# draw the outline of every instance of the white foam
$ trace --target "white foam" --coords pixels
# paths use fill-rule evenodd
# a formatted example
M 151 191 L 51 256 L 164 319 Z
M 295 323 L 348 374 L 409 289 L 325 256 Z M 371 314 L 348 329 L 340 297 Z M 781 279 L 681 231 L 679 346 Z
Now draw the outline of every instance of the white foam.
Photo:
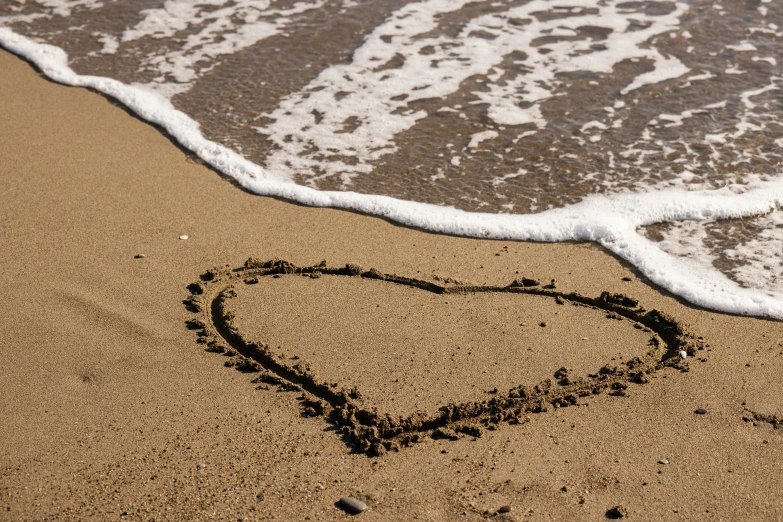
M 776 58 L 772 57 L 759 57 L 757 56 L 752 58 L 753 61 L 756 62 L 760 61 L 769 63 L 769 64 L 774 66 L 778 64 Z
M 732 271 L 733 277 L 746 287 L 757 289 L 779 299 L 783 300 L 783 212 L 778 211 L 769 214 L 760 219 L 759 226 L 763 229 L 756 237 L 735 248 L 727 249 L 723 254 L 731 260 L 740 262 L 739 266 Z
M 119 42 L 117 38 L 112 35 L 106 34 L 97 34 L 94 36 L 98 36 L 98 40 L 102 43 L 102 48 L 100 52 L 102 54 L 115 54 L 119 46 Z
M 66 17 L 70 16 L 73 10 L 78 8 L 87 9 L 98 9 L 104 5 L 102 1 L 98 0 L 34 0 L 34 2 L 50 10 L 50 13 L 57 16 Z
M 691 71 L 675 57 L 667 56 L 666 58 L 656 51 L 652 57 L 654 61 L 654 70 L 637 76 L 631 84 L 620 91 L 624 95 L 630 92 L 648 85 L 657 83 L 672 79 L 677 78 Z
M 716 188 L 727 183 L 741 184 L 772 180 L 780 177 L 781 171 L 753 173 L 739 171 L 717 181 L 708 174 L 716 167 L 713 162 L 721 158 L 733 165 L 767 159 L 776 152 L 739 142 L 739 138 L 778 132 L 780 126 L 778 112 L 769 109 L 768 93 L 779 90 L 782 77 L 772 76 L 769 84 L 755 89 L 733 93 L 727 99 L 684 110 L 678 114 L 660 114 L 648 121 L 648 125 L 639 138 L 624 148 L 619 154 L 623 158 L 630 159 L 635 158 L 633 165 L 643 173 L 634 179 L 633 186 L 638 190 L 686 187 L 690 190 Z M 709 127 L 693 125 L 689 120 L 696 117 L 712 119 L 715 114 L 725 116 L 729 111 L 734 122 L 732 131 L 725 127 L 722 132 L 705 132 Z M 690 123 L 692 136 L 686 139 L 661 140 L 655 135 L 659 128 L 679 127 Z M 665 157 L 679 148 L 679 157 L 671 162 L 661 162 L 661 157 Z M 707 156 L 693 144 L 700 142 L 707 146 L 710 152 Z M 701 140 L 697 137 L 702 133 Z
M 591 129 L 595 128 L 603 130 L 607 130 L 607 126 L 601 122 L 596 120 L 594 120 L 584 124 L 579 131 L 584 133 Z
M 523 176 L 528 173 L 526 169 L 519 169 L 518 171 L 513 173 L 507 174 L 493 178 L 490 182 L 494 188 L 495 187 L 504 184 L 509 180 Z
M 104 46 L 103 53 L 115 51 L 122 44 L 147 37 L 156 38 L 167 38 L 187 29 L 200 28 L 197 32 L 186 37 L 183 45 L 163 54 L 150 53 L 144 62 L 143 68 L 156 70 L 161 76 L 148 86 L 155 88 L 169 98 L 188 89 L 194 80 L 214 67 L 214 58 L 232 54 L 282 32 L 291 21 L 291 16 L 322 7 L 325 0 L 295 3 L 290 9 L 272 9 L 270 0 L 241 0 L 228 4 L 223 0 L 167 0 L 162 8 L 148 9 L 140 12 L 144 17 L 135 27 L 125 30 L 116 45 Z M 172 78 L 175 83 L 186 85 L 171 87 Z
M 666 252 L 675 255 L 696 272 L 712 267 L 721 256 L 735 263 L 730 272 L 733 278 L 744 287 L 753 289 L 776 299 L 783 300 L 783 212 L 777 211 L 751 220 L 754 227 L 761 230 L 751 236 L 745 235 L 735 247 L 721 251 L 710 248 L 710 243 L 715 241 L 707 229 L 716 223 L 712 221 L 682 221 L 669 225 L 663 234 L 663 240 L 657 244 Z
M 689 82 L 707 80 L 715 77 L 715 75 L 709 72 L 707 72 L 700 74 L 691 76 L 685 79 Z
M 30 23 L 38 19 L 56 16 L 65 17 L 70 16 L 74 9 L 97 9 L 104 6 L 103 1 L 97 0 L 33 0 L 33 2 L 43 8 L 45 12 L 11 15 L 3 17 L 2 22 L 6 24 L 21 23 Z M 6 7 L 12 12 L 21 12 L 27 0 L 16 0 L 19 5 Z
M 478 132 L 472 135 L 470 141 L 468 145 L 468 149 L 473 149 L 478 147 L 482 142 L 496 138 L 498 136 L 498 132 L 493 130 L 487 130 L 485 131 Z
M 753 44 L 745 40 L 738 44 L 730 45 L 726 45 L 726 48 L 732 50 L 740 52 L 756 51 L 757 49 Z
M 726 144 L 726 134 L 705 134 L 705 142 L 708 144 Z
M 532 125 L 541 130 L 548 124 L 541 111 L 541 103 L 553 97 L 556 90 L 567 88 L 557 75 L 575 72 L 611 74 L 616 65 L 628 59 L 645 60 L 653 65 L 653 69 L 634 78 L 621 92 L 627 93 L 651 84 L 675 78 L 690 71 L 675 57 L 664 57 L 648 40 L 679 27 L 679 19 L 688 11 L 684 3 L 673 3 L 671 13 L 651 15 L 626 3 L 608 3 L 601 0 L 565 0 L 555 7 L 547 0 L 534 0 L 503 12 L 483 14 L 467 21 L 456 37 L 434 31 L 444 14 L 460 10 L 470 0 L 424 0 L 403 6 L 372 31 L 356 51 L 350 63 L 330 66 L 299 92 L 288 95 L 267 117 L 273 121 L 257 130 L 275 144 L 275 151 L 266 158 L 266 166 L 290 179 L 317 171 L 318 177 L 339 176 L 348 184 L 352 177 L 371 171 L 382 156 L 396 152 L 395 137 L 430 115 L 423 110 L 407 109 L 416 100 L 436 100 L 458 91 L 466 79 L 476 76 L 486 76 L 485 89 L 470 93 L 476 100 L 469 103 L 486 104 L 488 117 L 497 125 Z M 606 29 L 606 36 L 577 34 L 587 26 Z M 565 16 L 552 19 L 536 15 L 554 9 Z M 503 61 L 517 55 L 513 68 L 504 69 Z M 631 20 L 648 24 L 644 29 L 633 30 Z M 540 38 L 568 37 L 540 45 Z M 351 121 L 352 132 L 345 132 L 345 123 Z
M 689 220 L 699 221 L 752 216 L 768 213 L 783 206 L 783 180 L 761 181 L 714 190 L 689 191 L 678 189 L 589 197 L 577 204 L 530 215 L 488 214 L 468 212 L 452 208 L 400 200 L 385 196 L 367 195 L 350 192 L 319 191 L 291 183 L 284 174 L 272 173 L 248 161 L 234 151 L 204 138 L 197 122 L 174 108 L 166 98 L 146 88 L 124 84 L 109 78 L 76 74 L 69 66 L 66 53 L 59 48 L 35 42 L 6 28 L 0 28 L 0 45 L 32 62 L 53 81 L 75 86 L 88 87 L 115 98 L 144 119 L 160 126 L 185 147 L 193 151 L 212 166 L 237 180 L 242 186 L 258 194 L 285 198 L 310 206 L 350 209 L 386 218 L 404 225 L 418 227 L 434 232 L 471 237 L 539 241 L 595 241 L 634 265 L 653 282 L 695 304 L 726 312 L 783 318 L 783 300 L 731 281 L 711 266 L 701 266 L 698 270 L 639 234 L 636 228 L 654 223 Z M 747 93 L 742 102 L 752 104 L 751 98 L 758 90 Z

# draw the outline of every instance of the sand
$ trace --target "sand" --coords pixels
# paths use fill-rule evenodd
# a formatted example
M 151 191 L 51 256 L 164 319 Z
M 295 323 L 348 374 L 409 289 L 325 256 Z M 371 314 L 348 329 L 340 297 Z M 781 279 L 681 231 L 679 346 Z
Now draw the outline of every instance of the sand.
M 308 208 L 246 193 L 177 147 L 161 133 L 95 93 L 50 83 L 19 58 L 0 52 L 0 217 L 0 267 L 3 276 L 0 417 L 0 520 L 205 520 L 345 520 L 337 500 L 350 495 L 367 503 L 360 520 L 532 520 L 603 519 L 615 506 L 631 520 L 774 520 L 783 519 L 783 429 L 783 323 L 702 311 L 656 289 L 625 263 L 593 244 L 542 244 L 476 240 L 429 234 L 351 212 Z M 225 306 L 237 337 L 261 350 L 252 358 L 216 352 L 192 320 L 212 320 L 184 303 L 206 270 L 228 266 L 236 293 Z M 443 404 L 478 404 L 478 415 L 444 419 L 439 433 L 433 425 L 416 427 L 416 437 L 385 436 L 377 418 L 441 418 Z M 327 269 L 317 279 L 267 267 L 244 273 L 247 258 L 313 268 L 325 259 Z M 454 290 L 445 294 L 361 275 L 370 269 Z M 574 387 L 585 380 L 602 389 L 583 396 Z M 527 408 L 518 384 L 544 408 Z M 636 304 L 603 298 L 602 292 L 631 296 Z M 539 286 L 508 286 L 524 277 L 540 280 Z M 354 275 L 336 273 L 348 264 L 366 267 Z M 199 296 L 213 309 L 212 285 Z M 645 371 L 634 371 L 633 357 L 641 357 Z M 376 422 L 360 411 L 377 412 Z

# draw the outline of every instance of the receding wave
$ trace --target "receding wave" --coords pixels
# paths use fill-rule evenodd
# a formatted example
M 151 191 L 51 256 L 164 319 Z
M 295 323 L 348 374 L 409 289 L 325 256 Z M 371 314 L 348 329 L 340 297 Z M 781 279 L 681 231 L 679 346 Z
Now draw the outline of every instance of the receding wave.
M 106 0 L 36 0 L 0 6 L 0 44 L 34 62 L 54 81 L 92 87 L 121 101 L 141 117 L 161 125 L 182 144 L 253 191 L 315 205 L 357 209 L 430 230 L 461 235 L 547 241 L 594 240 L 631 262 L 657 284 L 699 305 L 725 311 L 783 318 L 783 93 L 783 28 L 783 5 L 778 2 L 546 0 L 471 1 L 465 0 L 379 1 L 339 0 L 144 0 L 132 3 Z

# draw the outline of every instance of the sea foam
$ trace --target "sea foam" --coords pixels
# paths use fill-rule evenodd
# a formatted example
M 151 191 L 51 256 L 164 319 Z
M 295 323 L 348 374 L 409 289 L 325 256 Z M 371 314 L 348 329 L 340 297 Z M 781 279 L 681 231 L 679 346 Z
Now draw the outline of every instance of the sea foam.
M 265 129 L 282 144 L 265 169 L 228 147 L 205 138 L 198 123 L 171 103 L 172 92 L 141 85 L 130 85 L 111 78 L 78 74 L 70 67 L 66 52 L 57 47 L 35 41 L 7 28 L 0 28 L 0 45 L 34 63 L 46 76 L 62 84 L 91 88 L 118 100 L 140 117 L 165 129 L 176 141 L 256 194 L 280 197 L 311 206 L 349 209 L 379 216 L 407 225 L 435 232 L 479 238 L 544 241 L 595 241 L 629 262 L 657 285 L 699 306 L 725 312 L 783 319 L 783 293 L 778 285 L 756 288 L 748 287 L 771 263 L 773 276 L 782 256 L 779 233 L 780 213 L 776 212 L 783 204 L 783 181 L 773 175 L 751 178 L 716 189 L 692 190 L 683 186 L 653 187 L 640 192 L 588 195 L 578 203 L 533 214 L 490 214 L 357 192 L 320 190 L 295 183 L 285 164 L 299 161 L 302 168 L 316 167 L 327 159 L 307 156 L 306 149 L 298 150 L 296 140 L 285 141 L 284 137 L 296 132 L 306 140 L 323 140 L 326 148 L 336 139 L 310 125 L 313 105 L 318 100 L 312 93 L 331 92 L 345 84 L 362 99 L 346 107 L 361 107 L 363 103 L 395 104 L 400 92 L 373 82 L 373 67 L 362 65 L 363 47 L 358 50 L 351 65 L 328 69 L 316 78 L 310 96 L 294 93 L 276 110 L 290 113 Z M 723 219 L 762 216 L 769 225 L 756 244 L 739 245 L 725 253 L 751 259 L 739 268 L 734 281 L 712 266 L 710 259 L 691 258 L 686 239 L 694 235 L 688 228 Z M 431 27 L 429 7 L 441 14 L 462 4 L 433 0 L 400 10 L 378 36 L 366 59 L 375 64 L 376 53 L 383 50 L 388 30 L 421 34 Z M 373 136 L 359 133 L 350 139 L 360 160 L 349 165 L 335 161 L 335 172 L 363 171 L 362 155 L 371 160 L 394 146 L 390 137 L 421 115 L 413 111 L 376 127 L 389 132 Z M 487 44 L 466 38 L 462 48 L 452 52 L 466 54 L 465 69 L 454 68 L 455 78 L 431 77 L 421 89 L 420 97 L 443 96 L 453 82 L 494 66 L 486 60 L 499 53 L 485 54 Z M 533 81 L 525 88 L 513 89 L 528 108 L 524 115 L 503 107 L 504 95 L 491 95 L 489 117 L 533 123 L 533 129 L 546 125 L 536 112 L 536 100 L 553 96 Z M 656 51 L 637 46 L 633 52 L 642 52 L 657 65 L 649 74 L 637 75 L 626 91 L 688 72 L 687 68 Z M 510 52 L 521 45 L 518 32 L 501 20 L 485 17 L 473 22 L 476 30 L 499 32 L 492 44 Z M 610 119 L 606 125 L 596 119 L 581 126 L 586 141 L 600 141 L 600 133 L 616 125 L 613 114 L 626 104 L 619 101 L 605 110 Z M 759 130 L 758 123 L 743 116 L 743 122 L 733 133 L 709 134 L 704 141 L 719 144 Z M 674 223 L 667 240 L 653 242 L 641 229 L 657 223 Z M 683 11 L 680 3 L 668 18 L 655 17 L 648 26 L 662 33 L 671 28 Z M 695 115 L 694 111 L 659 116 L 650 126 L 677 126 Z M 649 133 L 615 159 L 645 157 L 645 146 L 655 142 Z M 754 108 L 753 96 L 779 88 L 775 77 L 768 86 L 745 93 L 739 109 L 748 111 Z M 165 64 L 186 81 L 199 72 L 173 57 Z M 495 139 L 496 131 L 478 131 L 470 137 L 468 149 L 480 149 L 484 142 Z M 525 168 L 492 179 L 493 187 L 527 175 Z M 251 42 L 254 37 L 282 29 L 256 25 L 257 31 L 232 45 Z M 609 69 L 618 61 L 599 62 L 580 64 L 579 68 Z M 411 64 L 420 53 L 418 38 L 412 38 Z M 116 42 L 103 36 L 106 52 L 112 52 Z M 694 74 L 688 80 L 694 82 L 709 78 L 704 74 Z M 547 6 L 535 1 L 517 9 Z M 508 82 L 499 82 L 492 88 L 503 91 Z M 530 78 L 519 77 L 510 82 L 529 82 Z M 290 116 L 301 112 L 301 123 Z M 395 48 L 388 47 L 389 60 Z M 548 74 L 542 65 L 539 74 Z M 459 165 L 459 155 L 451 159 Z M 772 244 L 772 253 L 764 247 Z

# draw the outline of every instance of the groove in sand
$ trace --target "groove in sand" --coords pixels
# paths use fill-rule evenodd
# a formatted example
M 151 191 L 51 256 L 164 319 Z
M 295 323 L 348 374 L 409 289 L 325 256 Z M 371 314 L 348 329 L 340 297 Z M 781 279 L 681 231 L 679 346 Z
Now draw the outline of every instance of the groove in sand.
M 251 258 L 240 268 L 227 267 L 211 269 L 201 276 L 201 280 L 188 286 L 191 294 L 184 302 L 197 317 L 188 321 L 188 327 L 197 331 L 199 344 L 206 344 L 208 350 L 233 357 L 225 363 L 243 371 L 261 373 L 253 382 L 277 385 L 282 388 L 299 392 L 304 416 L 323 416 L 339 430 L 348 445 L 371 456 L 378 456 L 428 437 L 455 439 L 463 435 L 479 437 L 484 429 L 495 429 L 501 423 L 517 424 L 526 421 L 526 414 L 545 412 L 553 408 L 578 404 L 580 400 L 607 391 L 613 395 L 624 395 L 629 383 L 646 384 L 652 374 L 666 367 L 674 367 L 687 372 L 687 362 L 680 357 L 681 350 L 693 356 L 702 344 L 672 318 L 656 310 L 646 311 L 631 297 L 605 292 L 595 298 L 557 291 L 553 285 L 542 286 L 532 279 L 517 280 L 506 286 L 476 286 L 447 280 L 440 284 L 381 272 L 375 269 L 365 270 L 358 266 L 328 267 L 326 263 L 302 268 L 281 260 L 261 261 Z M 275 355 L 269 345 L 246 338 L 237 326 L 228 304 L 237 294 L 238 285 L 255 284 L 265 277 L 279 277 L 285 273 L 315 278 L 325 275 L 373 279 L 437 294 L 497 293 L 550 297 L 560 304 L 587 307 L 605 312 L 606 319 L 629 319 L 634 326 L 651 334 L 645 353 L 623 363 L 605 365 L 596 372 L 583 377 L 572 376 L 565 367 L 554 374 L 555 380 L 547 379 L 534 386 L 516 386 L 504 393 L 499 392 L 485 400 L 445 404 L 433 413 L 417 412 L 406 417 L 379 413 L 376 408 L 361 406 L 359 399 L 362 391 L 321 380 L 306 361 L 298 359 L 292 364 Z

